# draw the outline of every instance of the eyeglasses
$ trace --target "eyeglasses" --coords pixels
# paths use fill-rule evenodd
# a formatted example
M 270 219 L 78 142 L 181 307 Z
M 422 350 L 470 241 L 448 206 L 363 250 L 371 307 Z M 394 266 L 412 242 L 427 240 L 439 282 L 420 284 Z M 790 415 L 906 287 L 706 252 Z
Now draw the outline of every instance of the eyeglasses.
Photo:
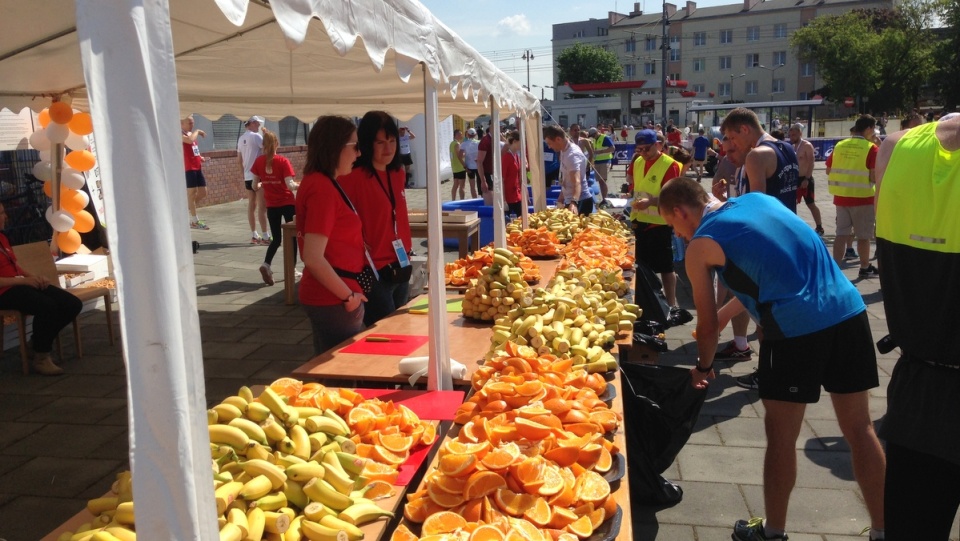
M 344 145 L 346 147 L 353 147 L 355 151 L 355 152 L 360 153 L 357 140 L 352 142 L 349 142 Z
M 652 145 L 643 145 L 645 146 L 640 146 L 636 147 L 636 151 L 641 154 L 646 153 L 654 146 Z

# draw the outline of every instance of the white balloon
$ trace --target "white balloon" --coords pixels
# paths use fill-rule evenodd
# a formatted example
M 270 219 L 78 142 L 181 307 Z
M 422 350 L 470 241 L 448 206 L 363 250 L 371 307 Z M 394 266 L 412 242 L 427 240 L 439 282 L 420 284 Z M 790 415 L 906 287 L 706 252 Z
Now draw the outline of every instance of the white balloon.
M 62 170 L 61 175 L 61 184 L 63 187 L 75 190 L 81 190 L 86 182 L 86 180 L 82 173 L 72 168 L 67 167 Z
M 75 220 L 72 214 L 64 210 L 60 210 L 52 213 L 50 217 L 49 221 L 54 230 L 58 232 L 65 232 L 71 229 L 75 225 Z
M 38 156 L 39 154 L 40 161 L 51 161 L 51 151 L 49 150 L 41 150 L 43 151 L 38 151 Z
M 90 199 L 89 195 L 84 191 L 80 190 L 78 192 L 83 201 L 83 205 L 82 203 L 83 208 L 86 208 L 89 203 Z
M 46 208 L 44 215 L 46 220 L 49 222 L 51 221 L 53 212 L 53 208 L 52 205 Z
M 66 146 L 72 150 L 86 150 L 89 146 L 89 140 L 87 136 L 83 136 L 70 132 L 65 141 Z
M 39 151 L 49 150 L 51 146 L 50 140 L 48 138 L 45 129 L 41 128 L 32 133 L 29 138 L 29 142 L 30 146 Z
M 32 171 L 33 176 L 40 180 L 45 182 L 51 180 L 53 177 L 52 167 L 50 162 L 46 161 L 40 161 L 35 164 Z
M 69 128 L 66 124 L 58 124 L 51 121 L 46 128 L 46 135 L 50 142 L 54 144 L 61 144 L 65 142 L 70 133 Z

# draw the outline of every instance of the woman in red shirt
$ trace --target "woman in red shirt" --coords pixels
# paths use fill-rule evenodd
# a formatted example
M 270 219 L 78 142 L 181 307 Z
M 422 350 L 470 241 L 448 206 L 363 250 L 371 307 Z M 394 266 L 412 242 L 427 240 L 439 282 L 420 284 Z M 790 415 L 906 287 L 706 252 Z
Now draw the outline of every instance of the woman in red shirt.
M 507 144 L 502 148 L 501 160 L 503 183 L 503 196 L 508 208 L 507 215 L 512 214 L 519 217 L 522 213 L 522 174 L 519 157 L 520 139 L 519 131 L 513 130 L 507 135 Z
M 271 267 L 272 261 L 281 244 L 282 238 L 281 219 L 286 222 L 293 221 L 295 213 L 295 197 L 293 192 L 299 185 L 294 179 L 294 169 L 289 160 L 283 156 L 275 155 L 279 143 L 276 134 L 263 128 L 263 154 L 255 159 L 250 171 L 254 176 L 252 183 L 253 190 L 257 191 L 263 185 L 263 194 L 267 209 L 267 217 L 271 232 L 272 241 L 267 250 L 264 262 L 259 269 L 264 282 L 268 285 L 274 285 L 273 273 Z M 296 246 L 294 246 L 294 261 L 296 257 Z
M 361 220 L 337 179 L 351 171 L 352 165 L 358 156 L 356 129 L 351 120 L 340 116 L 323 116 L 318 118 L 308 137 L 306 161 L 303 178 L 296 196 L 297 234 L 301 257 L 306 267 L 299 288 L 299 300 L 311 321 L 315 354 L 320 354 L 364 329 L 363 321 L 365 297 L 356 279 L 366 265 Z
M 81 311 L 83 304 L 76 296 L 50 283 L 43 276 L 34 276 L 20 267 L 6 236 L 0 233 L 0 309 L 11 309 L 33 316 L 32 349 L 33 353 L 32 366 L 33 370 L 42 375 L 60 375 L 64 370 L 54 363 L 51 356 L 52 344 L 60 330 L 73 321 Z M 0 205 L 0 229 L 5 228 L 6 216 L 5 209 Z
M 361 120 L 357 131 L 360 153 L 351 173 L 344 178 L 344 189 L 355 204 L 363 225 L 363 233 L 379 278 L 367 296 L 369 300 L 365 306 L 364 323 L 369 326 L 390 314 L 408 302 L 409 294 L 409 282 L 412 272 L 408 255 L 413 248 L 405 192 L 405 173 L 402 158 L 398 151 L 399 130 L 393 118 L 385 111 L 369 111 Z

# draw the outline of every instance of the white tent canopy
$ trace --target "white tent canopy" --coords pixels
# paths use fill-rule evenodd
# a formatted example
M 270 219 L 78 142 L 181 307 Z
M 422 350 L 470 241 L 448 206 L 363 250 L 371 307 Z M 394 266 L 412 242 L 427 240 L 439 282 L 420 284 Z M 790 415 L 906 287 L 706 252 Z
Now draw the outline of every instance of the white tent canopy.
M 422 112 L 427 120 L 427 138 L 435 149 L 438 118 L 454 113 L 467 116 L 496 111 L 521 114 L 539 130 L 539 102 L 493 66 L 413 0 L 271 0 L 269 6 L 256 0 L 55 0 L 40 2 L 0 1 L 0 108 L 41 110 L 53 99 L 70 100 L 76 108 L 92 112 L 106 200 L 107 227 L 117 279 L 127 374 L 138 529 L 152 539 L 216 539 L 205 420 L 205 402 L 193 265 L 189 247 L 181 151 L 176 135 L 181 110 L 210 116 L 259 114 L 275 118 L 293 115 L 305 120 L 327 113 L 354 115 L 380 108 L 404 119 Z M 443 293 L 438 159 L 428 151 L 427 164 L 432 303 L 441 306 Z M 438 311 L 430 326 L 432 360 L 446 357 L 445 334 Z M 530 148 L 534 178 L 538 178 L 540 146 Z

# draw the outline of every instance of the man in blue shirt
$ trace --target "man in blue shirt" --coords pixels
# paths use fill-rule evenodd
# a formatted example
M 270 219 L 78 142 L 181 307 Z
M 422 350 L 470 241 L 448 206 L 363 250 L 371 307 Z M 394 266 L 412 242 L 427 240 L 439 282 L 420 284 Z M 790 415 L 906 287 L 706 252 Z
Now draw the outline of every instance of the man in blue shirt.
M 559 153 L 555 152 L 547 145 L 546 140 L 543 143 L 544 167 L 546 187 L 548 191 L 552 185 L 559 180 L 560 166 L 560 158 Z
M 745 541 L 784 540 L 788 501 L 797 476 L 795 448 L 807 403 L 819 402 L 821 386 L 829 392 L 840 427 L 851 449 L 853 467 L 872 521 L 871 539 L 882 538 L 885 458 L 870 417 L 867 390 L 878 386 L 876 358 L 864 302 L 855 287 L 845 278 L 817 234 L 775 198 L 761 193 L 749 193 L 722 203 L 708 196 L 701 185 L 683 177 L 665 185 L 659 197 L 659 213 L 677 234 L 690 242 L 686 254 L 686 268 L 697 311 L 698 363 L 691 371 L 693 386 L 704 389 L 714 377 L 713 362 L 720 332 L 732 316 L 746 309 L 757 323 L 760 337 L 759 392 L 764 407 L 767 444 L 764 463 L 764 499 L 767 518 L 736 522 L 732 539 Z M 714 288 L 714 275 L 736 296 L 718 311 Z
M 704 168 L 704 164 L 707 159 L 708 153 L 715 155 L 717 154 L 710 148 L 711 144 L 710 139 L 704 135 L 704 130 L 701 126 L 698 131 L 698 137 L 692 142 L 693 150 L 693 164 L 697 173 L 697 181 L 700 182 L 702 178 Z

